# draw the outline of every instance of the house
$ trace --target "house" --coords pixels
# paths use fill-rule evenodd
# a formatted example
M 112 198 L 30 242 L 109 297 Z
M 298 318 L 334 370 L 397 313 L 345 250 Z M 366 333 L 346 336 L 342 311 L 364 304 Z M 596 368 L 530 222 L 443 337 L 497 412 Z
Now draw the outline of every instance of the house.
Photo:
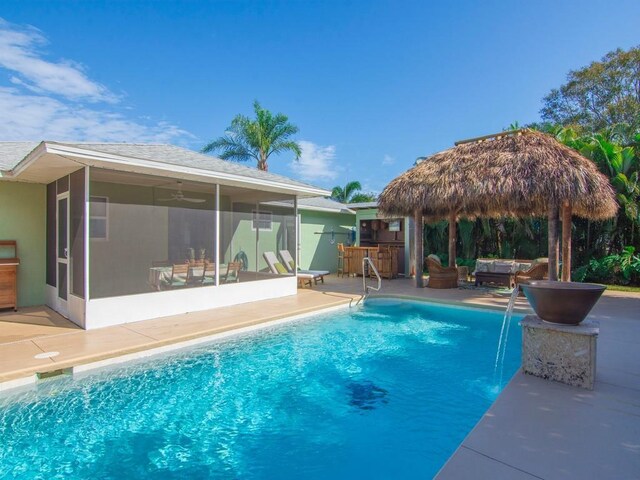
M 297 239 L 311 231 L 341 230 L 353 213 L 334 211 L 316 199 L 301 214 L 303 228 L 298 219 L 298 204 L 306 198 L 330 195 L 328 191 L 294 180 L 171 145 L 151 144 L 67 143 L 45 142 L 0 142 L 0 239 L 17 240 L 21 263 L 18 276 L 19 306 L 46 304 L 83 328 L 87 329 L 295 294 L 298 285 L 295 275 L 271 275 L 262 253 L 288 249 L 295 259 Z M 329 253 L 302 251 L 301 265 L 314 266 Z M 332 225 L 321 225 L 325 215 L 339 215 Z
M 303 198 L 298 201 L 298 208 L 300 223 L 299 231 L 300 239 L 299 264 L 302 269 L 313 270 L 328 270 L 333 273 L 337 271 L 338 265 L 337 244 L 353 245 L 356 238 L 356 212 L 343 204 L 328 198 L 319 197 Z

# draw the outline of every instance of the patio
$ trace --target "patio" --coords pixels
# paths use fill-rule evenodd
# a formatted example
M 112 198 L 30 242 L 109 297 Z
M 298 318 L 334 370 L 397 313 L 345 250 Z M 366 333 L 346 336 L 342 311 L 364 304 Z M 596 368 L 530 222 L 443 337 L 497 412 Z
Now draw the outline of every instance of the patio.
M 598 350 L 597 381 L 592 392 L 517 373 L 440 472 L 439 479 L 484 478 L 633 478 L 640 469 L 640 352 L 638 345 L 640 338 L 640 295 L 618 292 L 605 292 L 590 317 L 601 322 Z M 41 373 L 100 362 L 125 355 L 141 356 L 145 352 L 209 340 L 212 335 L 325 309 L 346 307 L 352 299 L 360 298 L 362 279 L 328 276 L 324 285 L 299 291 L 293 296 L 85 331 L 69 324 L 45 307 L 0 314 L 0 383 Z M 382 294 L 503 309 L 509 299 L 505 291 L 468 288 L 444 290 L 416 289 L 411 279 L 383 280 Z M 55 350 L 60 354 L 54 358 L 35 359 L 34 355 Z M 518 299 L 515 311 L 528 312 L 526 299 Z

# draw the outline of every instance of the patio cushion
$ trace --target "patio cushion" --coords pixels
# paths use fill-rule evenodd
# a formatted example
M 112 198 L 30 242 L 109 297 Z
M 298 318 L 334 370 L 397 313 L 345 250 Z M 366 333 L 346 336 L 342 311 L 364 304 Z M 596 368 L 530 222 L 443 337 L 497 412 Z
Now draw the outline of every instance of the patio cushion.
M 476 263 L 476 267 L 475 272 L 488 272 L 489 270 L 489 266 L 494 263 L 492 262 L 494 261 L 481 260 L 477 260 Z
M 439 257 L 438 256 L 434 254 L 429 254 L 427 258 L 429 258 L 433 260 L 439 264 L 441 265 L 441 261 Z
M 280 263 L 281 262 L 276 262 L 274 265 L 279 274 L 285 274 L 289 273 L 285 266 Z
M 494 269 L 493 271 L 496 273 L 515 273 L 515 270 L 514 270 L 516 266 L 515 262 L 505 262 L 497 261 L 493 263 Z
M 516 271 L 526 271 L 530 269 L 532 265 L 532 263 L 530 262 L 521 262 L 517 264 Z
M 530 268 L 537 265 L 537 264 L 544 263 L 548 263 L 548 261 L 549 261 L 547 257 L 540 257 L 535 259 L 534 259 L 530 266 Z

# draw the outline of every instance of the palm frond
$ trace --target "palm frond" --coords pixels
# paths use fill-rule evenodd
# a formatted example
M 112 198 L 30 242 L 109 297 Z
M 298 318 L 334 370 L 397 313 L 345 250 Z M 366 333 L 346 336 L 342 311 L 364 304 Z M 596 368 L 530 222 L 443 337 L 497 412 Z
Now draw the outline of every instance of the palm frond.
M 298 143 L 294 141 L 279 141 L 271 145 L 271 150 L 268 154 L 267 157 L 273 153 L 279 153 L 285 151 L 292 151 L 295 155 L 295 159 L 298 160 L 302 153 L 302 151 Z
M 220 158 L 229 160 L 240 161 L 255 159 L 259 168 L 267 170 L 267 160 L 271 154 L 292 151 L 296 156 L 296 161 L 301 155 L 301 149 L 297 142 L 290 140 L 291 136 L 298 132 L 298 128 L 288 122 L 288 117 L 280 113 L 274 115 L 268 110 L 263 108 L 256 99 L 253 104 L 255 116 L 255 120 L 243 115 L 237 115 L 233 118 L 225 136 L 220 137 L 204 146 L 202 151 L 206 153 L 215 152 L 220 152 Z

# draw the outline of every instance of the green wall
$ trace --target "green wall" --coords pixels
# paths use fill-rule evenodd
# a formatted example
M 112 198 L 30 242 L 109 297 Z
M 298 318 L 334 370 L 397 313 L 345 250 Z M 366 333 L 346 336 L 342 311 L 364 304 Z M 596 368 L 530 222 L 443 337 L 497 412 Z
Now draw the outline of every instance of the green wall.
M 222 244 L 221 255 L 221 263 L 226 263 L 233 260 L 236 254 L 242 250 L 247 258 L 249 271 L 256 271 L 256 262 L 258 271 L 269 272 L 269 268 L 263 257 L 265 251 L 274 252 L 279 259 L 278 251 L 282 249 L 288 249 L 293 257 L 295 250 L 295 238 L 293 229 L 294 225 L 293 208 L 285 208 L 264 204 L 260 206 L 260 211 L 267 211 L 272 213 L 272 230 L 260 230 L 258 244 L 252 220 L 253 216 L 252 211 L 256 209 L 256 204 L 234 202 L 231 207 L 232 211 L 226 210 L 221 211 L 221 240 Z M 221 195 L 221 204 L 224 208 L 225 201 Z
M 333 273 L 337 271 L 337 243 L 347 243 L 351 230 L 355 225 L 355 215 L 348 214 L 300 210 L 300 269 L 321 270 L 328 270 Z M 331 230 L 339 234 L 335 236 L 335 243 L 331 244 Z M 319 235 L 315 232 L 325 232 Z
M 18 302 L 19 306 L 41 305 L 45 303 L 46 263 L 45 259 L 46 247 L 46 185 L 3 181 L 0 184 L 0 240 L 16 240 L 18 244 L 18 255 L 21 261 L 18 271 Z M 6 256 L 7 251 L 3 250 L 0 255 Z

